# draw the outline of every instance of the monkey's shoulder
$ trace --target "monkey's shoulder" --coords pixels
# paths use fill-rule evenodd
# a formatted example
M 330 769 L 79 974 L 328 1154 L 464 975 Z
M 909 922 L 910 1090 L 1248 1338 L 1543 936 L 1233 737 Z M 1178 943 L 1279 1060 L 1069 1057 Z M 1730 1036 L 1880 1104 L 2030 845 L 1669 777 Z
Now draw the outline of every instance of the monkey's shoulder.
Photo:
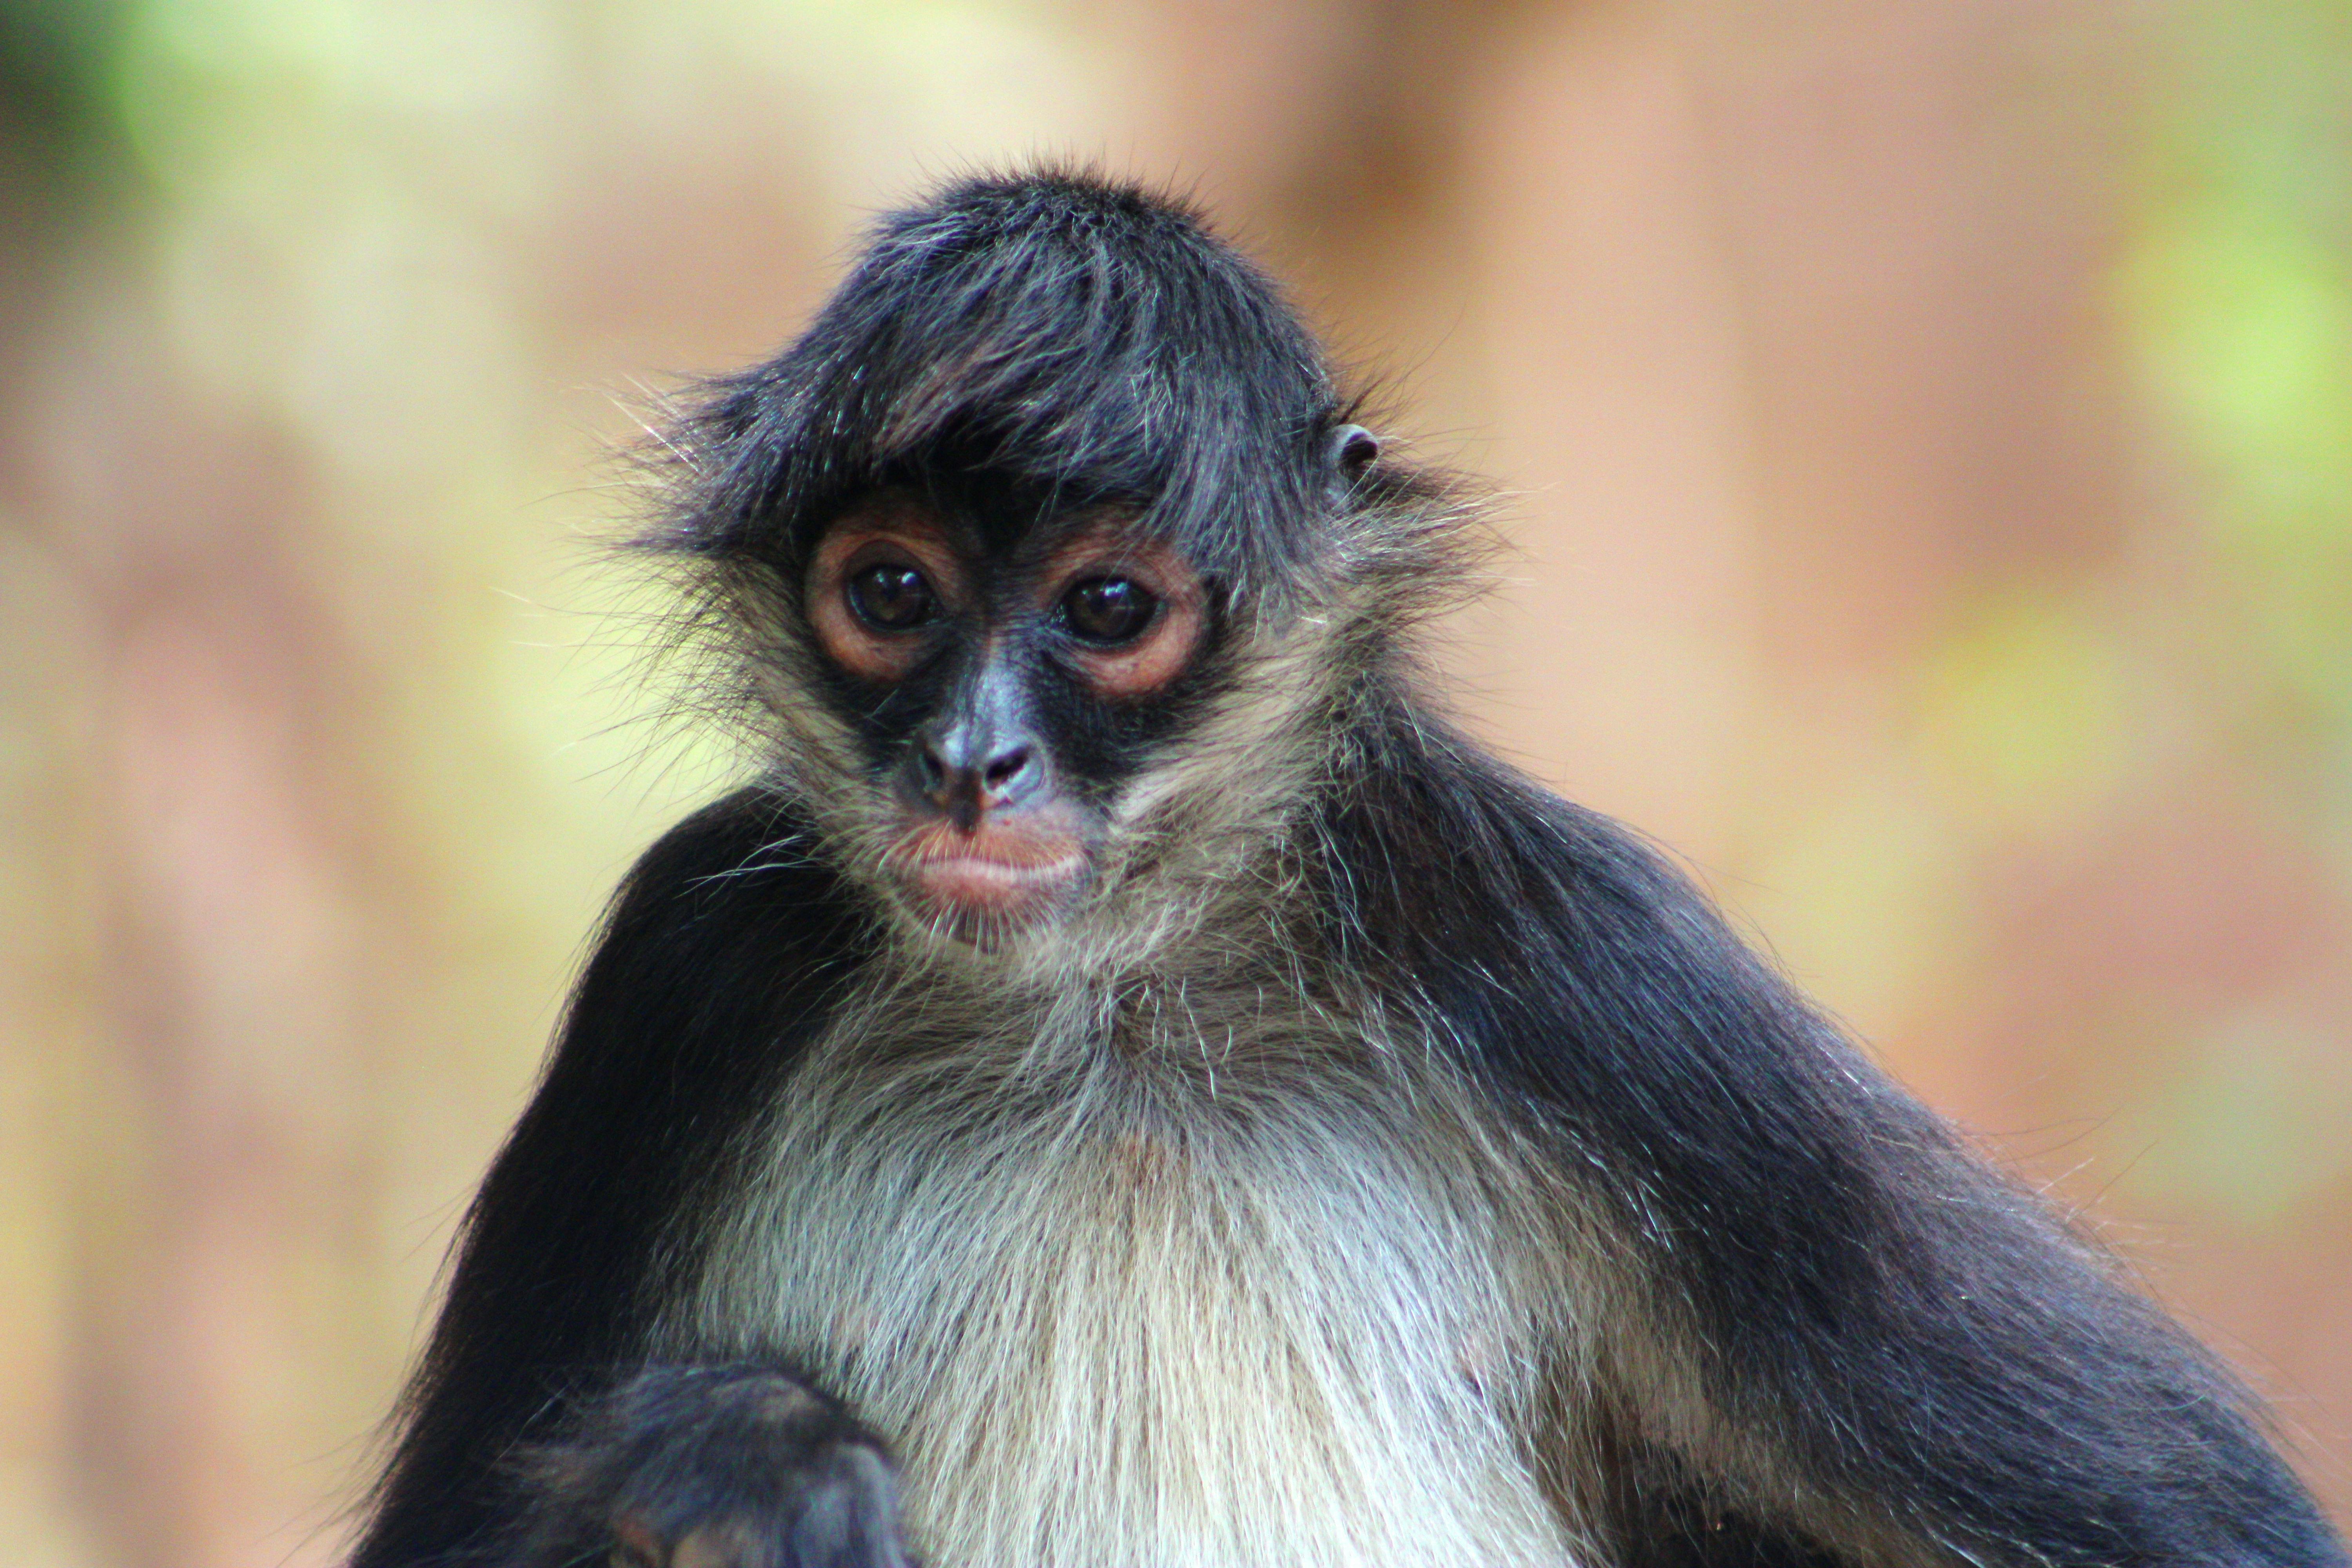
M 811 852 L 808 823 L 791 800 L 760 787 L 738 791 L 687 818 L 641 857 L 614 898 L 596 947 L 574 990 L 558 1046 L 541 1086 L 492 1176 L 527 1167 L 533 1152 L 608 1173 L 622 1185 L 651 1178 L 628 1173 L 634 1163 L 665 1173 L 663 1200 L 682 1199 L 666 1184 L 701 1167 L 674 1161 L 675 1141 L 691 1131 L 717 1146 L 774 1091 L 805 1047 L 819 1036 L 870 952 L 869 925 L 835 872 Z M 579 1211 L 593 1228 L 587 1196 L 575 1183 L 542 1199 Z
M 768 789 L 745 789 L 709 805 L 672 829 L 640 858 L 615 896 L 541 1080 L 468 1211 L 445 1307 L 410 1396 L 415 1412 L 360 1563 L 437 1561 L 451 1543 L 489 1528 L 500 1504 L 484 1464 L 545 1426 L 583 1369 L 626 1363 L 640 1353 L 652 1307 L 676 1287 L 668 1260 L 682 1221 L 713 1201 L 716 1150 L 726 1148 L 824 1026 L 841 977 L 857 967 L 856 911 L 829 870 L 802 853 L 807 827 L 793 805 Z
M 788 793 L 756 784 L 740 788 L 691 814 L 663 835 L 635 864 L 614 896 L 604 944 L 665 934 L 683 947 L 721 945 L 746 917 L 757 919 L 762 938 L 797 931 L 812 950 L 832 946 L 816 939 L 863 924 L 857 902 L 835 870 L 814 851 L 818 833 L 805 806 Z

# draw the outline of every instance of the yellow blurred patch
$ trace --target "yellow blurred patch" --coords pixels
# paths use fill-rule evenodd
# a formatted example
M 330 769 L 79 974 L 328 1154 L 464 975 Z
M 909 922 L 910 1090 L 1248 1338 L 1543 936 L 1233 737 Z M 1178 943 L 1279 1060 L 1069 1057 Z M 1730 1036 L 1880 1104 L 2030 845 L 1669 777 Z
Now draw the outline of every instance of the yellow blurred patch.
M 2053 597 L 2022 595 L 1990 605 L 1977 621 L 1942 647 L 1928 664 L 1918 714 L 1917 748 L 1921 758 L 1950 794 L 1952 808 L 1964 818 L 2003 830 L 2047 833 L 2077 820 L 2114 795 L 2126 778 L 2134 752 L 2127 663 L 2118 645 L 2084 613 Z

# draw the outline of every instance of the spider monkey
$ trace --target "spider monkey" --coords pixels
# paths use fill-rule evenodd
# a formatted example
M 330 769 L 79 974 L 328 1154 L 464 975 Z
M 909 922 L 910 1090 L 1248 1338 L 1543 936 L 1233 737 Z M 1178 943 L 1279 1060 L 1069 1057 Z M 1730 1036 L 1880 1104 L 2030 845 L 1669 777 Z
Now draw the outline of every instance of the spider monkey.
M 479 1190 L 355 1561 L 358 1565 L 1053 1568 L 1556 1564 L 1618 1568 L 1902 1564 L 2344 1564 L 2346 1554 L 2230 1375 L 2070 1231 L 1891 1082 L 1627 831 L 1538 787 L 1464 738 L 1432 697 L 1411 633 L 1454 592 L 1476 507 L 1357 426 L 1319 347 L 1262 275 L 1181 204 L 1087 173 L 971 178 L 887 218 L 807 331 L 768 363 L 708 387 L 674 431 L 675 488 L 641 542 L 684 575 L 691 634 L 721 655 L 709 689 L 757 738 L 757 777 L 660 839 L 619 890 L 535 1096 Z

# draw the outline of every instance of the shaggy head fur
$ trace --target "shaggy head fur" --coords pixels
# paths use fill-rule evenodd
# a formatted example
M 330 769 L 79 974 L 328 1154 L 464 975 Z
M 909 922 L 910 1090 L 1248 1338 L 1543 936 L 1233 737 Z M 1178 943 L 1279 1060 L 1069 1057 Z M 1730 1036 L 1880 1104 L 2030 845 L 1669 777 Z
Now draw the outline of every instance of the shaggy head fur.
M 1225 885 L 1264 876 L 1369 684 L 1384 684 L 1400 658 L 1397 634 L 1454 592 L 1468 512 L 1448 485 L 1372 457 L 1319 350 L 1265 276 L 1181 205 L 1081 174 L 963 182 L 923 207 L 882 219 L 863 258 L 803 336 L 765 365 L 707 387 L 669 438 L 665 508 L 639 542 L 678 567 L 689 589 L 691 641 L 721 651 L 770 777 L 816 814 L 839 869 L 872 892 L 904 936 L 949 941 L 1055 972 L 1151 950 L 1197 924 Z M 829 532 L 880 496 L 940 519 L 980 566 L 1037 560 L 1076 529 L 1110 516 L 1139 547 L 1165 552 L 1202 585 L 1200 645 L 1166 689 L 1111 702 L 1057 699 L 1051 668 L 1033 668 L 1059 773 L 1083 810 L 1087 875 L 1048 920 L 947 917 L 904 892 L 909 838 L 891 791 L 894 770 L 956 671 L 944 661 L 891 683 L 845 679 L 817 633 L 809 582 Z

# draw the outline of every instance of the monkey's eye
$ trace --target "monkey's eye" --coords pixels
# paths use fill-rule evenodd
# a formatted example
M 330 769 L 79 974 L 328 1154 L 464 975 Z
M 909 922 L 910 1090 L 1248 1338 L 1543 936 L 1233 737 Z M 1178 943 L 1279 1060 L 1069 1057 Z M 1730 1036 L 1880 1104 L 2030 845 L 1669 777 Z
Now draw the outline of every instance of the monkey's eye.
M 898 563 L 874 565 L 852 576 L 845 587 L 847 600 L 859 619 L 871 626 L 887 631 L 912 630 L 938 618 L 938 602 L 921 572 Z
M 1061 617 L 1067 630 L 1081 642 L 1098 647 L 1113 647 L 1133 640 L 1150 625 L 1160 601 L 1134 580 L 1117 575 L 1084 580 L 1071 588 L 1061 601 Z

